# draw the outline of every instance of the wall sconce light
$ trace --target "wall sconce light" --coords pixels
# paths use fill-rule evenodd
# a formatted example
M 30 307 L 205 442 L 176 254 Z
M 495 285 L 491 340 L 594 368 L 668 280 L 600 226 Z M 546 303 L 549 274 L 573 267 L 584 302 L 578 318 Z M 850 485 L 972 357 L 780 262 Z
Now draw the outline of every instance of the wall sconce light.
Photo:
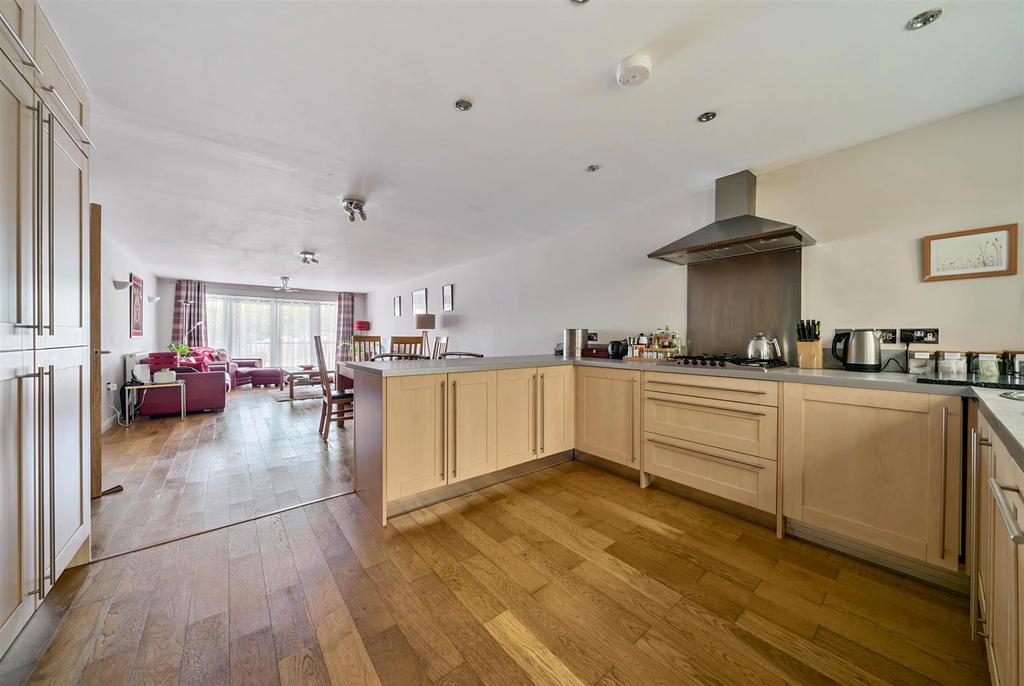
M 130 285 L 130 282 L 121 280 L 114 279 L 113 284 L 114 288 L 119 291 L 127 289 Z
M 151 296 L 147 296 L 147 299 L 150 304 L 154 304 L 160 300 L 160 296 L 155 296 L 149 295 Z

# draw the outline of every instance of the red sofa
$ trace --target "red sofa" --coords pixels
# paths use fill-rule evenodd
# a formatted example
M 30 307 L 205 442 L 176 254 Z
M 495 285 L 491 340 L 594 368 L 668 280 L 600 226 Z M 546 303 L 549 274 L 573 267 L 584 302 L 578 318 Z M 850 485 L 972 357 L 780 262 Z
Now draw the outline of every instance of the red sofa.
M 230 384 L 227 374 L 221 371 L 200 372 L 188 367 L 179 367 L 172 369 L 185 384 L 186 402 L 186 412 L 215 411 L 223 411 L 226 405 L 226 399 Z M 146 416 L 175 415 L 180 414 L 180 392 L 178 388 L 167 387 L 141 391 L 136 394 L 137 409 L 136 416 Z

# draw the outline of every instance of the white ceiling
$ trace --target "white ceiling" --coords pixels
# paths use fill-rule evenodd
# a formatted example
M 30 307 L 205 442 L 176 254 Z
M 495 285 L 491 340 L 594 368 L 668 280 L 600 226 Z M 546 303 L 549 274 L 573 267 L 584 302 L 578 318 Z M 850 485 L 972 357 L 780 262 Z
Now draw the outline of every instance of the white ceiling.
M 856 143 L 1024 93 L 1024 2 L 945 2 L 941 20 L 917 33 L 902 30 L 906 20 L 932 2 L 652 2 L 597 0 L 580 6 L 566 0 L 443 2 L 109 2 L 44 0 L 44 6 L 94 94 L 92 198 L 104 205 L 104 229 L 135 248 L 158 275 L 273 286 L 286 273 L 296 287 L 367 290 L 564 231 L 664 198 L 710 187 L 715 177 L 744 168 L 758 169 Z M 637 89 L 621 89 L 613 80 L 617 61 L 635 51 L 647 51 L 655 63 L 650 81 Z M 350 192 L 366 195 L 369 222 L 350 224 L 338 206 L 339 198 Z M 305 248 L 319 253 L 320 266 L 300 266 L 297 253 Z M 720 114 L 710 125 L 696 124 L 696 115 L 711 108 Z M 452 104 L 460 96 L 474 100 L 472 112 L 457 112 Z M 653 249 L 642 241 L 644 214 L 637 213 L 638 251 Z M 583 172 L 591 162 L 603 165 L 597 175 Z

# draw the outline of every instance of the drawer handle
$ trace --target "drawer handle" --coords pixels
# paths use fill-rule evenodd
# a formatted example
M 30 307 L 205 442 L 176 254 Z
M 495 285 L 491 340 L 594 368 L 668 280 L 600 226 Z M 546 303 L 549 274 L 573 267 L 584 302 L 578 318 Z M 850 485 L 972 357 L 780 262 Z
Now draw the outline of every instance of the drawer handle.
M 51 94 L 56 100 L 59 105 L 63 110 L 77 130 L 81 143 L 89 146 L 95 149 L 95 145 L 77 119 L 72 111 L 65 102 L 57 91 L 54 85 L 42 87 L 42 90 Z
M 654 444 L 659 445 L 679 451 L 690 452 L 720 460 L 726 461 L 754 469 L 765 469 L 765 465 L 754 464 L 739 460 L 684 447 L 661 441 L 654 439 L 648 438 L 647 441 Z
M 30 67 L 42 77 L 43 72 L 38 64 L 34 59 L 31 53 L 25 45 L 9 22 L 0 13 L 0 21 L 15 43 L 18 49 L 22 54 L 22 63 L 26 66 Z
M 672 400 L 661 398 L 653 398 L 648 396 L 648 400 L 655 402 L 659 402 L 669 404 L 677 404 L 712 409 L 758 416 L 767 416 L 767 413 L 763 412 L 739 409 L 731 408 L 724 408 L 679 400 Z
M 1024 543 L 1024 535 L 1015 518 L 1006 499 L 1004 491 L 1012 491 L 1020 494 L 1021 490 L 1015 486 L 1004 486 L 998 483 L 994 478 L 989 478 L 989 486 L 994 498 L 996 506 L 1000 513 L 1009 532 L 1009 538 L 1013 543 L 1018 545 Z
M 712 391 L 722 391 L 743 393 L 759 395 L 767 395 L 767 391 L 739 389 L 731 389 L 717 388 L 694 384 L 690 384 L 671 381 L 665 381 L 650 379 L 647 384 L 659 384 L 684 387 L 695 388 Z

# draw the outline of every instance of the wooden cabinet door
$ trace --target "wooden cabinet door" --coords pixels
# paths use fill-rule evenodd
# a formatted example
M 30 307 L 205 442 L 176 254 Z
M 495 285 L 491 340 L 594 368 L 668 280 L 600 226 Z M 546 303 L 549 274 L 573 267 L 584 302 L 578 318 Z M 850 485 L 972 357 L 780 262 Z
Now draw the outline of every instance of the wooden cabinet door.
M 36 446 L 38 431 L 36 394 L 38 381 L 30 352 L 9 352 L 0 354 L 0 521 L 4 525 L 0 529 L 0 656 L 4 653 L 30 617 L 36 605 L 36 593 L 38 584 L 36 546 L 38 531 L 38 511 L 36 507 L 36 472 L 38 465 Z
M 468 479 L 495 471 L 497 467 L 496 425 L 497 421 L 497 375 L 495 371 L 448 374 L 447 415 L 449 422 L 447 448 L 447 477 L 449 483 Z
M 496 425 L 497 469 L 503 469 L 537 458 L 537 423 L 538 419 L 536 411 L 537 397 L 538 372 L 536 368 L 498 370 L 497 374 L 497 416 Z
M 43 332 L 36 340 L 36 348 L 76 346 L 88 344 L 88 189 L 87 159 L 62 125 L 47 110 L 44 128 L 42 230 L 40 239 L 42 272 L 40 293 Z
M 784 510 L 787 517 L 921 561 L 956 570 L 959 549 L 960 485 L 960 399 L 955 397 L 802 384 L 784 384 Z
M 386 492 L 389 501 L 417 494 L 447 483 L 443 461 L 445 438 L 445 399 L 447 376 L 443 374 L 421 376 L 393 377 L 386 378 L 385 447 Z
M 644 398 L 644 423 L 645 431 L 682 440 L 766 459 L 777 459 L 778 422 L 777 409 L 773 407 L 706 398 L 647 391 Z
M 641 437 L 640 416 L 641 409 L 640 394 L 640 373 L 634 371 L 581 366 L 575 371 L 576 383 L 575 408 L 576 412 L 575 447 L 592 455 L 637 468 L 639 458 Z
M 35 57 L 43 73 L 35 76 L 36 86 L 55 115 L 72 134 L 77 145 L 84 145 L 86 137 L 80 134 L 90 129 L 89 118 L 90 97 L 86 86 L 45 14 L 37 7 L 35 12 L 34 27 Z M 65 105 L 59 105 L 58 96 Z
M 90 443 L 89 402 L 89 359 L 86 347 L 37 351 L 36 364 L 44 370 L 45 378 L 42 388 L 44 400 L 40 405 L 43 419 L 41 435 L 43 450 L 45 545 L 46 570 L 56 565 L 55 579 L 67 568 L 89 535 L 91 519 L 89 447 Z
M 35 99 L 28 85 L 8 61 L 0 57 L 0 351 L 24 350 L 32 348 L 32 326 L 34 322 L 33 201 L 33 177 L 35 114 L 30 108 L 34 106 Z
M 539 455 L 543 457 L 572 449 L 574 444 L 574 373 L 571 365 L 552 367 L 542 367 L 538 369 L 538 409 Z
M 13 30 L 14 36 L 10 35 L 5 28 L 0 27 L 0 51 L 7 55 L 18 70 L 27 79 L 31 81 L 35 73 L 34 69 L 25 63 L 29 61 L 22 51 L 27 51 L 35 60 L 34 45 L 34 26 L 36 7 L 35 0 L 0 0 L 0 14 L 5 22 Z
M 993 682 L 1000 684 L 1019 684 L 1020 675 L 1021 604 L 1024 599 L 1022 584 L 1024 556 L 1021 551 L 1022 546 L 1015 543 L 1002 513 L 996 507 L 993 516 L 992 560 L 990 602 L 985 630 L 989 637 L 992 664 L 996 673 Z M 994 472 L 993 479 L 998 486 L 1024 488 L 1024 477 L 997 437 L 991 436 Z M 1024 503 L 1019 492 L 1003 490 L 1003 495 L 1010 509 L 1009 518 L 1020 526 L 1024 525 Z M 996 503 L 990 485 L 986 483 L 985 488 L 989 500 Z

